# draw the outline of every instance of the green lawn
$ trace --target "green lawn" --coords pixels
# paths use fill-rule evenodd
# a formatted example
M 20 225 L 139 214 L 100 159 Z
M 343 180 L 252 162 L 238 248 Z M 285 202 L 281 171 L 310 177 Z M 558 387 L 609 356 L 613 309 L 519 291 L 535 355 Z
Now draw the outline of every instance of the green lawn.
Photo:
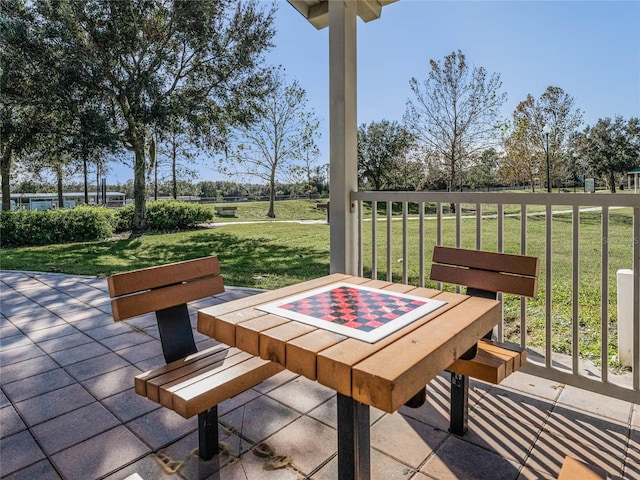
M 328 199 L 318 199 L 316 200 L 290 200 L 276 201 L 274 209 L 276 216 L 276 220 L 321 220 L 326 218 L 325 211 L 316 208 L 316 203 L 326 203 Z M 269 207 L 269 202 L 265 201 L 259 202 L 245 202 L 223 203 L 215 203 L 214 206 L 232 206 L 237 207 L 236 216 L 232 217 L 227 216 L 221 217 L 216 215 L 213 222 L 230 222 L 253 221 L 272 220 L 266 215 Z
M 103 276 L 145 267 L 212 255 L 218 255 L 226 284 L 269 289 L 328 274 L 329 270 L 329 228 L 327 224 L 310 225 L 273 222 L 264 224 L 242 224 L 170 234 L 148 234 L 138 237 L 91 243 L 80 243 L 9 249 L 2 250 L 2 268 L 12 270 L 48 271 Z

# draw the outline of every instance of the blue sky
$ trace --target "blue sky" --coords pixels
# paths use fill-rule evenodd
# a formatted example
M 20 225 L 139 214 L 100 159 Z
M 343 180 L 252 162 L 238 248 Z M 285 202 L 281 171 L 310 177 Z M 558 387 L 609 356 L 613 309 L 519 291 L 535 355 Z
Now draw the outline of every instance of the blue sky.
M 412 77 L 422 80 L 427 77 L 430 59 L 440 60 L 455 50 L 462 50 L 470 64 L 500 74 L 503 89 L 509 96 L 502 113 L 509 118 L 516 106 L 530 94 L 538 98 L 549 85 L 560 87 L 575 98 L 576 106 L 584 112 L 584 126 L 594 124 L 600 118 L 621 115 L 625 118 L 640 116 L 640 1 L 528 1 L 512 0 L 490 1 L 464 1 L 400 0 L 383 8 L 381 19 L 366 23 L 358 20 L 358 124 L 386 119 L 401 121 L 407 100 L 411 97 L 409 82 Z M 320 163 L 328 163 L 329 86 L 328 29 L 317 30 L 284 0 L 277 0 L 275 48 L 266 56 L 269 63 L 283 66 L 290 78 L 295 78 L 307 92 L 309 103 L 321 121 L 319 146 L 321 151 Z M 220 179 L 211 162 L 201 168 L 201 179 Z M 118 174 L 118 179 L 123 182 L 130 176 Z

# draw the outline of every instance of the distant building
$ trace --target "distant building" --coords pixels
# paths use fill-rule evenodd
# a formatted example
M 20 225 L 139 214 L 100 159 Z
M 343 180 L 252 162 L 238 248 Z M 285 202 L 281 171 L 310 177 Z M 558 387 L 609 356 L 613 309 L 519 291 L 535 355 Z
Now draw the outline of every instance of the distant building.
M 15 193 L 10 195 L 11 201 L 12 209 L 41 210 L 47 210 L 60 208 L 58 197 L 58 193 Z M 77 205 L 84 204 L 85 194 L 82 192 L 72 192 L 68 193 L 63 193 L 63 208 L 73 208 Z M 125 194 L 118 192 L 106 192 L 106 205 L 112 207 L 123 206 L 127 203 Z M 89 192 L 89 205 L 97 205 L 101 195 L 94 192 Z

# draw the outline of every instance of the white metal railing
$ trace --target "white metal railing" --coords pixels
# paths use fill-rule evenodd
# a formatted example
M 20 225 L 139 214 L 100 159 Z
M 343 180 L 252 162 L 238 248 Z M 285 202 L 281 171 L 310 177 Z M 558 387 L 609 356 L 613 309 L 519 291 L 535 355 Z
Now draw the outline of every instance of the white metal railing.
M 428 275 L 433 244 L 533 255 L 542 259 L 538 299 L 503 298 L 503 320 L 498 330 L 499 339 L 519 343 L 528 350 L 528 363 L 522 370 L 535 375 L 628 401 L 640 403 L 640 194 L 607 194 L 368 192 L 353 192 L 351 200 L 357 204 L 359 220 L 359 275 L 429 287 Z M 616 270 L 621 268 L 633 270 L 632 319 L 632 369 L 622 369 L 617 359 L 616 330 Z

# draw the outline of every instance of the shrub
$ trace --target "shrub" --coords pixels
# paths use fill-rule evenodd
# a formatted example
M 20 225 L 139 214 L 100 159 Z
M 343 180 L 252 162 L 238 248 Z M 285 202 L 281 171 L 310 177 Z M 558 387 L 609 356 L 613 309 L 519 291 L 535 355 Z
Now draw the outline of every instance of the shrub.
M 39 245 L 58 243 L 92 241 L 107 239 L 113 235 L 115 220 L 114 211 L 105 208 L 81 206 L 73 209 L 67 209 L 40 211 L 30 211 L 26 210 L 14 211 L 2 211 L 0 217 L 0 246 Z
M 173 231 L 187 229 L 193 227 L 198 224 L 209 221 L 213 219 L 213 211 L 210 207 L 197 204 L 193 204 L 173 200 L 169 201 L 156 201 L 147 203 L 146 208 L 146 229 L 153 231 Z M 117 232 L 131 230 L 133 226 L 134 206 L 135 205 L 131 204 L 117 210 L 116 229 Z
M 147 229 L 159 231 L 169 231 L 180 230 L 190 228 L 213 219 L 213 211 L 210 207 L 172 200 L 173 201 L 161 201 L 151 202 L 147 204 L 146 220 L 147 224 Z
M 102 207 L 79 206 L 73 209 L 38 211 L 25 210 L 0 212 L 0 246 L 42 245 L 71 242 L 96 241 L 108 239 L 116 232 L 131 230 L 133 225 L 134 205 L 128 205 L 115 211 Z M 147 203 L 147 229 L 158 231 L 174 231 L 188 228 L 213 219 L 213 210 L 206 206 L 175 201 L 159 201 Z
M 122 232 L 127 231 L 132 229 L 133 224 L 134 208 L 134 204 L 129 204 L 125 206 L 116 210 L 114 228 L 115 232 Z

